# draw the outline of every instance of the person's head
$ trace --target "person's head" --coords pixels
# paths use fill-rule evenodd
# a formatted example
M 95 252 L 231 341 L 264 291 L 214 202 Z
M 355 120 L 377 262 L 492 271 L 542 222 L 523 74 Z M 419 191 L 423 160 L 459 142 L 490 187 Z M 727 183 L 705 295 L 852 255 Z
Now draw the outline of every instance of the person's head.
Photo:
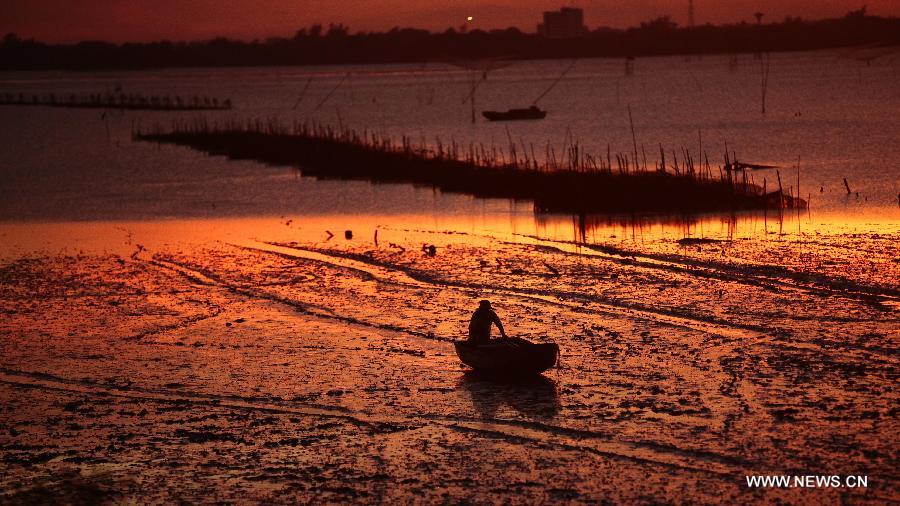
M 492 309 L 491 304 L 489 300 L 481 300 L 479 303 L 479 308 L 482 309 Z

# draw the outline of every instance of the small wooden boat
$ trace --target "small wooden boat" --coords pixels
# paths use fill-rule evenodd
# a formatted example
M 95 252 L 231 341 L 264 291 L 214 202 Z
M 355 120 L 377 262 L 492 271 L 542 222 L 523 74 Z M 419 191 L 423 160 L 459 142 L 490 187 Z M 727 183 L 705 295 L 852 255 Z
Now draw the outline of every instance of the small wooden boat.
M 532 343 L 523 339 L 514 338 L 510 339 L 498 339 L 482 344 L 476 344 L 465 341 L 458 341 L 454 343 L 457 354 L 462 362 L 476 371 L 482 373 L 501 376 L 529 376 L 539 374 L 556 365 L 559 354 L 559 346 L 554 343 Z
M 547 112 L 533 105 L 528 108 L 518 109 L 510 109 L 504 112 L 500 111 L 483 111 L 482 113 L 484 117 L 490 121 L 502 121 L 525 120 L 533 120 L 542 119 L 546 117 Z

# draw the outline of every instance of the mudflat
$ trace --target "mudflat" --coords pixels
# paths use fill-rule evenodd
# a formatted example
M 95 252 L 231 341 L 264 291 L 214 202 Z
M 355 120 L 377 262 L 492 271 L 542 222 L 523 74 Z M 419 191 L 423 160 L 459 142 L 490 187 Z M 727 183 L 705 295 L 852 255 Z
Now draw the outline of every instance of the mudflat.
M 516 241 L 447 231 L 382 229 L 378 246 L 370 240 L 212 242 L 187 246 L 135 249 L 135 253 L 33 254 L 5 260 L 0 267 L 0 398 L 0 502 L 255 501 L 300 502 L 639 502 L 748 503 L 752 502 L 883 503 L 900 500 L 896 438 L 898 434 L 897 341 L 900 330 L 897 231 L 804 237 L 692 243 L 656 239 L 640 247 L 593 246 L 520 235 Z M 561 366 L 527 383 L 494 383 L 469 376 L 452 350 L 479 298 L 490 298 L 510 333 L 538 342 L 553 338 L 562 348 Z M 746 475 L 868 475 L 867 488 L 748 488 Z M 421 251 L 424 241 L 437 245 L 434 257 Z

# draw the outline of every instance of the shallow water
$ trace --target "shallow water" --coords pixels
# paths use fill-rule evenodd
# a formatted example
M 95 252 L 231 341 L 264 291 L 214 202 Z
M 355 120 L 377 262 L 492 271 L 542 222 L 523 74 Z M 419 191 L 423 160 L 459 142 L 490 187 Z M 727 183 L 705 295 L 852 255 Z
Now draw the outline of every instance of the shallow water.
M 900 66 L 896 60 L 877 60 L 869 67 L 837 51 L 772 55 L 766 116 L 760 114 L 759 60 L 743 54 L 733 68 L 727 56 L 639 59 L 633 76 L 624 76 L 622 60 L 584 59 L 540 102 L 550 113 L 545 121 L 508 123 L 470 122 L 470 105 L 461 103 L 471 86 L 472 71 L 444 64 L 344 66 L 305 68 L 200 69 L 126 72 L 60 73 L 0 73 L 0 92 L 51 93 L 113 91 L 117 86 L 127 93 L 231 97 L 237 109 L 220 113 L 134 112 L 5 107 L 0 132 L 4 200 L 0 205 L 1 219 L 110 219 L 348 213 L 425 213 L 476 215 L 508 206 L 398 186 L 292 180 L 291 170 L 261 169 L 254 163 L 230 163 L 179 148 L 130 143 L 131 129 L 170 124 L 173 119 L 205 117 L 210 121 L 278 118 L 284 121 L 315 121 L 412 137 L 415 142 L 475 143 L 506 148 L 510 142 L 531 146 L 541 158 L 551 146 L 560 156 L 567 141 L 577 139 L 587 151 L 603 157 L 609 144 L 614 154 L 634 151 L 627 108 L 632 108 L 639 154 L 652 166 L 662 144 L 671 165 L 673 155 L 683 159 L 681 148 L 708 154 L 711 164 L 721 164 L 726 146 L 743 161 L 779 165 L 784 188 L 798 187 L 796 163 L 800 161 L 799 194 L 812 197 L 812 211 L 854 215 L 874 210 L 885 219 L 900 220 L 900 154 L 895 143 L 900 129 L 900 91 L 896 88 Z M 492 72 L 476 91 L 476 111 L 528 105 L 570 63 L 561 61 L 522 61 Z M 777 188 L 777 175 L 770 170 L 754 173 L 754 180 Z M 846 176 L 853 192 L 849 197 L 842 182 Z

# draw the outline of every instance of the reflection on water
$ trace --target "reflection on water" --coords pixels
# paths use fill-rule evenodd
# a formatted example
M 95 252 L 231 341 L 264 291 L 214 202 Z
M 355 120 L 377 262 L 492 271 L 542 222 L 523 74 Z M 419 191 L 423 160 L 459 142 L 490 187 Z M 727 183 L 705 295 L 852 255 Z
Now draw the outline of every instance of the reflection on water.
M 730 241 L 742 235 L 753 235 L 758 232 L 764 235 L 771 233 L 788 234 L 799 231 L 797 227 L 801 227 L 804 219 L 808 221 L 811 216 L 809 210 L 760 210 L 690 214 L 582 214 L 571 217 L 573 224 L 573 235 L 578 242 L 587 243 L 595 243 L 602 239 L 617 238 L 616 233 L 633 241 L 671 236 L 677 239 L 696 237 L 707 237 L 711 235 L 716 239 Z
M 891 147 L 900 133 L 896 64 L 866 67 L 828 52 L 773 54 L 771 109 L 766 117 L 759 116 L 755 65 L 732 67 L 727 57 L 642 59 L 632 77 L 622 78 L 620 63 L 605 59 L 582 60 L 546 100 L 547 120 L 503 125 L 470 122 L 468 107 L 460 105 L 470 86 L 468 72 L 444 65 L 364 65 L 318 68 L 192 69 L 64 74 L 37 72 L 0 72 L 0 91 L 45 93 L 96 92 L 116 84 L 129 92 L 159 95 L 212 94 L 234 98 L 237 108 L 230 113 L 199 115 L 207 121 L 278 119 L 286 122 L 311 120 L 411 137 L 415 142 L 453 139 L 460 144 L 506 145 L 510 140 L 543 151 L 563 152 L 567 140 L 577 139 L 590 154 L 631 150 L 634 142 L 626 108 L 632 108 L 638 147 L 652 160 L 658 143 L 668 149 L 689 148 L 706 154 L 713 165 L 719 164 L 726 144 L 742 160 L 780 166 L 781 173 L 759 172 L 757 178 L 779 179 L 810 199 L 813 212 L 842 213 L 852 219 L 871 212 L 897 221 L 900 157 Z M 432 215 L 480 216 L 511 212 L 518 214 L 509 222 L 520 228 L 533 218 L 530 204 L 480 200 L 401 185 L 372 185 L 360 182 L 317 181 L 296 176 L 291 170 L 211 157 L 186 149 L 131 142 L 132 129 L 199 117 L 194 113 L 138 112 L 103 114 L 89 110 L 4 107 L 0 131 L 0 195 L 0 220 L 133 220 L 350 214 L 397 215 L 421 214 L 426 223 Z M 479 91 L 478 103 L 500 109 L 529 101 L 558 74 L 559 61 L 523 61 L 492 74 Z M 332 95 L 327 107 L 313 108 L 350 71 L 353 76 Z M 307 100 L 293 110 L 300 88 L 313 77 Z M 628 223 L 637 227 L 634 238 L 646 232 L 645 218 Z M 435 100 L 421 104 L 423 90 Z M 710 226 L 711 220 L 699 219 L 696 226 Z M 848 178 L 852 196 L 846 192 L 843 178 Z
M 470 370 L 461 376 L 457 387 L 467 392 L 471 399 L 474 408 L 484 419 L 492 419 L 497 417 L 499 411 L 507 406 L 526 418 L 545 421 L 555 418 L 561 409 L 557 385 L 553 380 L 542 375 L 527 378 L 511 379 L 502 379 L 486 377 Z
M 533 204 L 448 194 L 409 185 L 378 185 L 357 181 L 323 181 L 300 176 L 296 170 L 208 156 L 185 148 L 131 142 L 132 128 L 197 117 L 183 114 L 142 112 L 101 115 L 96 111 L 47 108 L 4 108 L 0 131 L 0 255 L 6 257 L 37 252 L 109 251 L 129 255 L 139 244 L 151 249 L 168 244 L 242 241 L 249 239 L 325 242 L 327 233 L 354 230 L 354 243 L 373 242 L 375 229 L 384 243 L 411 238 L 411 231 L 422 234 L 451 231 L 461 235 L 421 236 L 424 243 L 478 242 L 485 237 L 522 243 L 528 236 L 579 243 L 639 246 L 697 236 L 722 240 L 803 238 L 816 234 L 895 233 L 900 227 L 898 157 L 891 147 L 900 131 L 895 66 L 865 68 L 865 81 L 857 67 L 824 52 L 773 55 L 772 112 L 764 118 L 746 112 L 735 121 L 735 108 L 756 111 L 755 95 L 748 92 L 750 67 L 730 70 L 725 57 L 705 57 L 687 64 L 678 58 L 643 59 L 634 76 L 623 80 L 619 66 L 602 59 L 583 61 L 546 101 L 552 112 L 544 122 L 507 125 L 472 124 L 459 99 L 470 87 L 467 73 L 444 66 L 363 66 L 292 69 L 188 69 L 118 73 L 0 73 L 0 91 L 94 92 L 118 81 L 130 92 L 161 95 L 208 94 L 232 97 L 239 108 L 226 115 L 203 115 L 210 120 L 278 118 L 287 122 L 310 119 L 333 125 L 338 112 L 347 126 L 407 135 L 430 142 L 433 137 L 489 145 L 516 141 L 550 149 L 568 139 L 581 139 L 588 151 L 603 152 L 633 145 L 625 105 L 632 104 L 639 144 L 659 142 L 666 146 L 692 146 L 702 129 L 703 147 L 714 165 L 726 142 L 744 160 L 782 166 L 781 174 L 757 174 L 772 181 L 779 177 L 812 199 L 810 213 L 750 213 L 684 216 L 603 216 L 535 215 Z M 529 101 L 560 62 L 522 62 L 491 75 L 478 99 L 497 107 Z M 293 111 L 299 87 L 315 76 L 310 93 L 327 92 L 350 70 L 355 76 L 335 93 L 328 107 L 315 111 L 305 103 Z M 434 103 L 415 103 L 423 87 L 434 91 Z M 848 195 L 843 180 L 846 176 L 854 193 Z M 666 110 L 665 121 L 657 120 L 659 110 Z M 695 75 L 704 75 L 701 90 Z
M 168 247 L 215 243 L 242 243 L 254 239 L 277 242 L 305 242 L 323 246 L 366 245 L 373 248 L 388 247 L 391 242 L 435 244 L 439 247 L 456 244 L 483 245 L 491 241 L 526 242 L 541 239 L 579 244 L 604 244 L 640 248 L 676 242 L 685 238 L 707 238 L 719 240 L 804 241 L 815 238 L 863 233 L 900 234 L 900 211 L 873 209 L 870 213 L 854 214 L 813 212 L 751 212 L 678 216 L 636 215 L 579 216 L 535 214 L 528 205 L 508 204 L 502 201 L 486 201 L 481 214 L 426 212 L 403 214 L 361 213 L 206 218 L 81 221 L 0 221 L 0 260 L 37 253 L 51 254 L 110 253 L 129 256 L 140 246 L 152 252 Z M 354 233 L 349 240 L 342 233 L 348 229 Z
M 766 239 L 772 237 L 798 239 L 810 234 L 824 235 L 866 232 L 879 232 L 892 233 L 900 229 L 900 210 L 882 208 L 863 213 L 826 212 L 805 210 L 769 210 L 690 214 L 631 214 L 535 215 L 536 227 L 545 231 L 552 230 L 556 235 L 543 233 L 542 237 L 557 240 L 567 240 L 588 244 L 615 243 L 629 243 L 642 244 L 657 241 L 676 241 L 686 238 L 708 238 L 725 241 L 744 239 Z M 568 223 L 569 238 L 562 237 L 561 232 Z

